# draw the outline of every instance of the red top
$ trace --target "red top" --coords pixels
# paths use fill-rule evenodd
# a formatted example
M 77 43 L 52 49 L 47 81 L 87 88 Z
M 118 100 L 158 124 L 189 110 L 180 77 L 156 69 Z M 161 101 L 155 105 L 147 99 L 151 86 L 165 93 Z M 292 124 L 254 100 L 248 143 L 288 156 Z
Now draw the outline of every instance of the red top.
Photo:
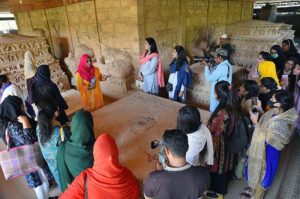
M 138 186 L 135 178 L 129 169 L 120 165 L 119 160 L 119 153 L 118 148 L 114 139 L 107 134 L 103 134 L 99 136 L 94 146 L 94 159 L 95 159 L 93 168 L 87 169 L 80 174 L 60 197 L 60 199 L 84 199 L 84 180 L 86 174 L 87 176 L 87 184 L 88 198 L 91 199 L 138 199 Z

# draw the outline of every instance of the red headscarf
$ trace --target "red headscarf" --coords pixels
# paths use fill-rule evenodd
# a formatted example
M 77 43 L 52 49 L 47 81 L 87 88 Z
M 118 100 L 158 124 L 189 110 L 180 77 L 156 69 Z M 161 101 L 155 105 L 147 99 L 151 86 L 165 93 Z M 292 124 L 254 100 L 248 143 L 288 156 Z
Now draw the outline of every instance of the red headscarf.
M 114 199 L 138 199 L 139 194 L 138 187 L 136 180 L 131 171 L 125 167 L 121 166 L 119 162 L 119 151 L 116 143 L 114 139 L 110 136 L 106 134 L 103 134 L 99 136 L 94 145 L 94 163 L 93 167 L 86 170 L 79 175 L 68 188 L 60 197 L 60 199 L 80 199 L 84 198 L 84 177 L 87 176 L 88 196 L 89 199 L 107 199 L 105 198 Z
M 80 63 L 78 67 L 77 71 L 83 79 L 89 81 L 89 83 L 94 76 L 95 76 L 95 70 L 93 65 L 92 65 L 89 67 L 87 67 L 87 60 L 91 57 L 87 54 L 83 54 L 80 59 Z

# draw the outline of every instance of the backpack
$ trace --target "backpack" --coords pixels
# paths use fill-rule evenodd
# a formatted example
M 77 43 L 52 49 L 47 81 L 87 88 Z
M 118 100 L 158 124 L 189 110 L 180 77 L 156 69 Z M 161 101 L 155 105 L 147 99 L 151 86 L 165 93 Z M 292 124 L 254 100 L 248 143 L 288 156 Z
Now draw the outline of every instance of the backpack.
M 243 150 L 247 148 L 252 135 L 250 127 L 252 126 L 251 121 L 246 119 L 246 116 L 241 115 L 243 116 L 234 117 L 233 115 L 230 119 L 229 129 L 228 132 L 228 136 L 225 136 L 225 148 L 228 153 L 232 154 L 236 154 L 243 151 Z M 250 126 L 249 127 L 249 122 L 250 122 Z

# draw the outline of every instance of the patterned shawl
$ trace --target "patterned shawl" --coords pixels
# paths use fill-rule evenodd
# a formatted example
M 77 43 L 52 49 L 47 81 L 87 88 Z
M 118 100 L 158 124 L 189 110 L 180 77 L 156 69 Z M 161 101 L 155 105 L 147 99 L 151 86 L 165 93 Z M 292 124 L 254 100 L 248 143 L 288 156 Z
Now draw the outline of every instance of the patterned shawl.
M 266 164 L 266 148 L 265 142 L 266 142 L 274 147 L 278 150 L 282 150 L 284 146 L 290 142 L 290 139 L 293 133 L 294 123 L 297 117 L 297 114 L 295 108 L 292 108 L 285 112 L 273 117 L 276 109 L 272 109 L 264 114 L 259 121 L 255 128 L 252 139 L 251 144 L 248 150 L 248 173 L 252 175 L 248 175 L 248 183 L 250 187 L 255 189 L 260 183 L 265 174 Z

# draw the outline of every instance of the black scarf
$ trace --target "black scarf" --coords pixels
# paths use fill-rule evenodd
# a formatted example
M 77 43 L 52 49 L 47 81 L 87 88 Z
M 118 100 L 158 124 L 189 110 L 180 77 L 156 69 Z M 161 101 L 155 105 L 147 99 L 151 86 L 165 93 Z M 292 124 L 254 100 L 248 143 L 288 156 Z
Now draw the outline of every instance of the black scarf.
M 23 114 L 21 108 L 22 103 L 22 99 L 16 96 L 9 96 L 4 99 L 0 106 L 0 136 L 4 141 L 6 144 L 5 137 L 5 132 L 9 122 L 16 120 L 17 120 L 18 117 Z
M 52 82 L 50 78 L 51 76 L 50 70 L 48 65 L 40 65 L 37 69 L 37 71 L 34 78 L 34 84 L 41 85 L 52 84 Z

